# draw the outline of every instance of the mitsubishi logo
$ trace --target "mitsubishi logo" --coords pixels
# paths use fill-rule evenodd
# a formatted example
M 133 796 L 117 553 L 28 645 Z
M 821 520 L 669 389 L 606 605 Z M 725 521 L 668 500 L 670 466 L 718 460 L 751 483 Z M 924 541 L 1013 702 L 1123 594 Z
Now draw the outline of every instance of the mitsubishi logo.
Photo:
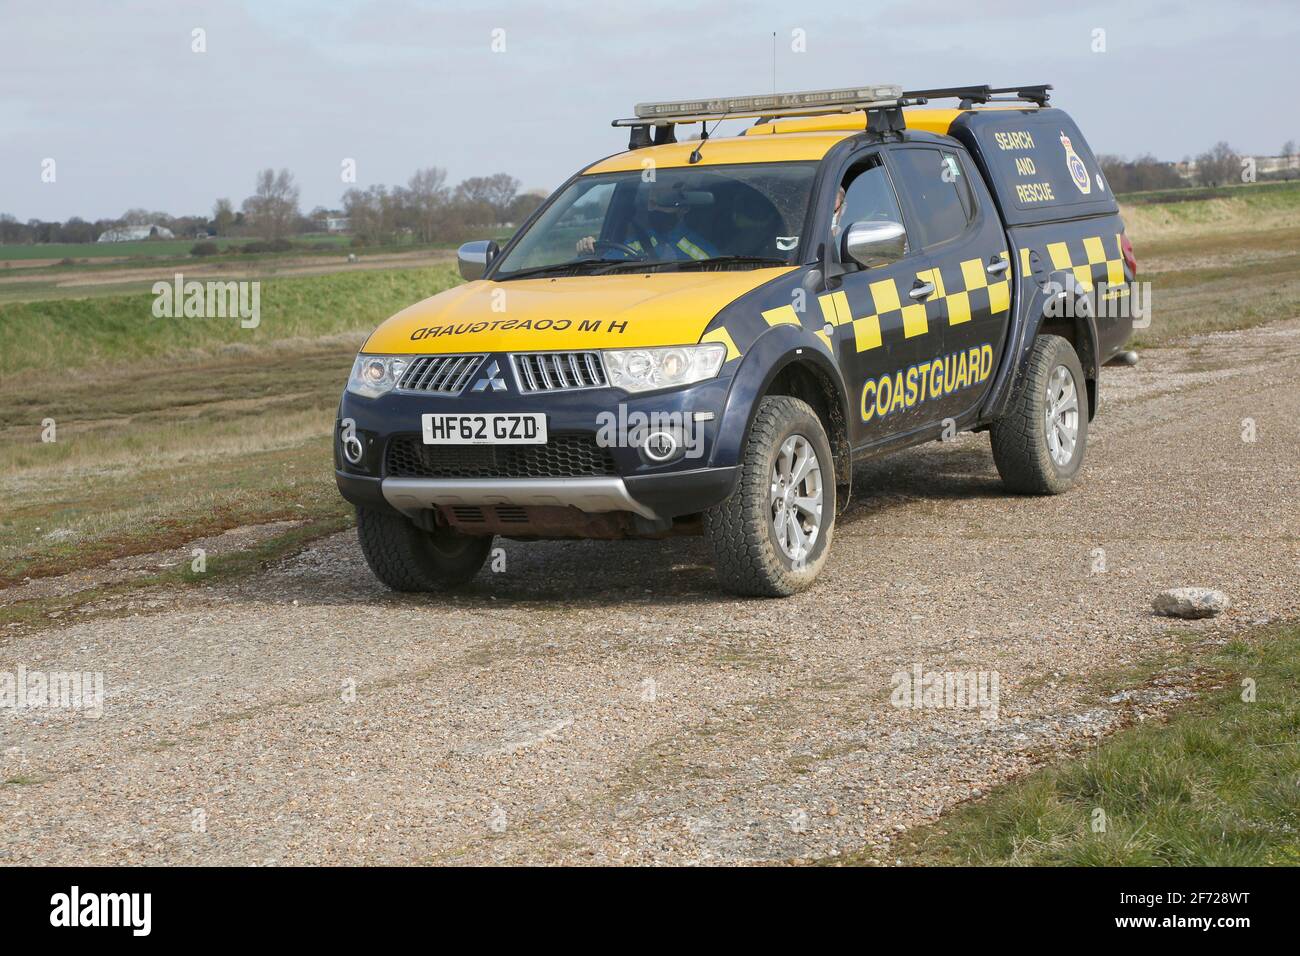
M 501 376 L 498 362 L 493 360 L 486 369 L 484 376 L 477 381 L 472 388 L 472 392 L 481 392 L 487 390 L 490 386 L 493 391 L 502 391 L 507 390 L 506 380 Z

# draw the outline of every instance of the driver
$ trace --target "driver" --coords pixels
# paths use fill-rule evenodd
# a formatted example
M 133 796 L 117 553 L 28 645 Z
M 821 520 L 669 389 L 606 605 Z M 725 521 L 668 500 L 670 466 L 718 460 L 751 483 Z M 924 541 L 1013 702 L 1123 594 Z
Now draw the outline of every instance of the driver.
M 614 257 L 629 259 L 653 259 L 663 261 L 715 258 L 718 254 L 716 247 L 686 223 L 689 207 L 682 182 L 666 187 L 657 180 L 648 183 L 644 220 L 638 210 L 627 225 L 629 240 L 625 243 L 602 242 L 593 236 L 582 237 L 575 245 L 578 255 L 593 254 L 598 242 Z
M 836 199 L 831 222 L 831 231 L 833 239 L 838 240 L 842 229 L 841 219 L 846 196 L 845 188 L 842 184 L 837 191 Z

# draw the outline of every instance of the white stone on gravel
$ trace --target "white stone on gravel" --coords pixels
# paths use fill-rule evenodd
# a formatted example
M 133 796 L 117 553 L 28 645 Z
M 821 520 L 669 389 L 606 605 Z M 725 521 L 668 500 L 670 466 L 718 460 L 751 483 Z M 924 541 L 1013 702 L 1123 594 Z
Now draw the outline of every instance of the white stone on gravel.
M 1230 601 L 1226 594 L 1217 590 L 1199 587 L 1181 587 L 1160 592 L 1153 601 L 1153 608 L 1157 614 L 1188 619 L 1206 618 L 1215 616 L 1230 607 Z

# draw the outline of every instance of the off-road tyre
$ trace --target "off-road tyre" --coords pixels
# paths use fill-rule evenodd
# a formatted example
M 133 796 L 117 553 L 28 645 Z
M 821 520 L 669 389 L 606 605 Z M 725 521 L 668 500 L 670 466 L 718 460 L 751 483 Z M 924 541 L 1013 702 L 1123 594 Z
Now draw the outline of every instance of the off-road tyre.
M 356 507 L 358 537 L 365 560 L 377 578 L 390 589 L 403 592 L 436 592 L 462 585 L 474 578 L 486 560 L 491 550 L 492 537 L 464 535 L 450 528 L 440 528 L 433 532 L 424 531 L 403 516 Z
M 1024 376 L 1005 411 L 990 427 L 991 444 L 996 467 L 1006 487 L 1013 492 L 1040 495 L 1059 494 L 1071 488 L 1082 465 L 1086 449 L 1089 411 L 1087 389 L 1082 368 L 1075 350 L 1066 339 L 1053 335 L 1040 335 L 1035 339 Z M 1063 463 L 1055 460 L 1049 442 L 1048 401 L 1049 384 L 1057 368 L 1064 368 L 1072 379 L 1077 400 L 1075 441 L 1069 459 Z
M 704 531 L 714 557 L 717 576 L 723 589 L 742 596 L 786 597 L 810 586 L 825 563 L 833 533 L 836 508 L 836 480 L 830 444 L 818 415 L 806 402 L 789 396 L 769 396 L 761 400 L 742 454 L 740 480 L 732 495 L 703 514 Z M 820 472 L 822 500 L 818 530 L 802 561 L 793 560 L 778 541 L 774 525 L 773 470 L 784 442 L 795 436 L 802 437 L 814 451 Z

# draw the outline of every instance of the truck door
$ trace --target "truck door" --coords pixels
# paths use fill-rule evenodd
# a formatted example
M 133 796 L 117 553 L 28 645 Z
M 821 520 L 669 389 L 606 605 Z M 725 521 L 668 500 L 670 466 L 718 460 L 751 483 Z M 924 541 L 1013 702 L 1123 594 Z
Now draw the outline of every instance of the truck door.
M 822 313 L 834 330 L 833 343 L 850 397 L 850 438 L 855 449 L 911 430 L 925 423 L 928 411 L 917 400 L 915 373 L 912 377 L 912 401 L 908 402 L 908 371 L 935 349 L 923 296 L 918 292 L 925 284 L 917 275 L 929 269 L 928 260 L 909 230 L 905 255 L 899 260 L 865 269 L 850 260 L 842 264 L 849 270 L 836 286 L 819 296 Z M 838 249 L 844 232 L 856 222 L 905 222 L 891 178 L 878 148 L 850 156 L 839 182 L 843 193 L 842 207 L 832 232 L 831 243 Z
M 962 420 L 975 412 L 987 392 L 1009 328 L 1011 272 L 1005 232 L 989 193 L 965 148 L 902 143 L 887 150 L 910 229 L 919 239 L 930 270 L 922 275 L 935 289 L 926 300 L 927 319 L 941 340 L 931 343 L 931 359 L 942 364 L 927 369 L 930 418 Z

